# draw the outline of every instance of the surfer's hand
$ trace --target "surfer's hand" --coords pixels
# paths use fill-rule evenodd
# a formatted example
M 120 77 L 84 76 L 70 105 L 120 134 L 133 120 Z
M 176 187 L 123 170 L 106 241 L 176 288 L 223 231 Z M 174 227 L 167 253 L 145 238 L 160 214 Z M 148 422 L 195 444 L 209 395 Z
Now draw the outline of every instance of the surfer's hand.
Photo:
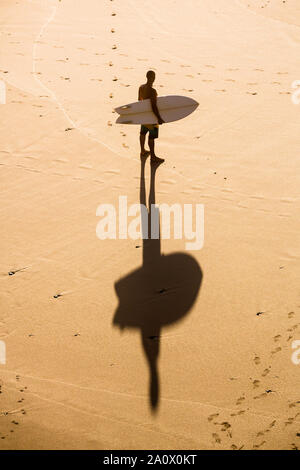
M 158 124 L 163 124 L 165 121 L 163 119 L 159 118 L 158 120 Z

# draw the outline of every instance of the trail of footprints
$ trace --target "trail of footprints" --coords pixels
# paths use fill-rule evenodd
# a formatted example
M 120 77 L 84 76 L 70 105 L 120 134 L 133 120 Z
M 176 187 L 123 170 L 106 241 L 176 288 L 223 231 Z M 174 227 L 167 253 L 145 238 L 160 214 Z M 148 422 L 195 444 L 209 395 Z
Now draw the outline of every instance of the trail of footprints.
M 276 393 L 276 391 L 268 387 L 268 377 L 272 370 L 272 364 L 264 365 L 260 356 L 255 355 L 253 359 L 255 366 L 260 367 L 260 378 L 252 378 L 252 394 L 246 392 L 236 399 L 235 406 L 243 408 L 229 414 L 229 418 L 224 416 L 223 412 L 214 413 L 209 415 L 207 419 L 210 424 L 216 428 L 211 434 L 212 442 L 216 445 L 222 445 L 233 450 L 240 450 L 246 447 L 243 443 L 232 442 L 239 439 L 238 433 L 234 434 L 234 421 L 231 420 L 248 414 L 250 408 L 246 405 L 252 400 L 266 399 L 270 395 Z M 254 449 L 259 449 L 264 447 L 271 432 L 280 426 L 282 433 L 287 427 L 291 426 L 300 415 L 300 399 L 287 403 L 287 414 L 293 414 L 284 421 L 274 419 L 264 428 L 257 431 L 252 447 Z M 293 334 L 299 329 L 300 323 L 295 323 L 285 330 L 283 334 L 277 334 L 273 337 L 274 347 L 270 352 L 269 362 L 273 359 L 275 355 L 282 351 L 290 341 L 294 338 Z M 300 449 L 300 443 L 296 439 L 300 437 L 300 433 L 296 433 L 295 438 L 295 442 L 290 442 L 290 448 L 296 450 Z M 295 311 L 287 312 L 287 320 L 292 320 L 295 316 Z M 260 389 L 264 389 L 261 393 L 257 393 Z
M 24 419 L 26 419 L 27 412 L 24 406 L 25 398 L 23 395 L 27 390 L 27 386 L 22 387 L 18 383 L 21 379 L 19 375 L 16 375 L 15 377 L 17 384 L 17 396 L 15 408 L 14 406 L 12 410 L 2 410 L 0 413 L 1 422 L 2 424 L 0 434 L 0 438 L 2 441 L 7 440 L 11 437 L 13 433 L 21 431 L 22 424 Z M 0 395 L 6 392 L 2 382 L 0 382 Z

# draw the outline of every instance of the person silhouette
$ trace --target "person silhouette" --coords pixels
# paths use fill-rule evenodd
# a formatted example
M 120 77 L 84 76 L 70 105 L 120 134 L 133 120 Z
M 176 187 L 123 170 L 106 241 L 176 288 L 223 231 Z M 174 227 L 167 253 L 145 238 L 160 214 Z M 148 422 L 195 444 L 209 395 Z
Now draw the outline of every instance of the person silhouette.
M 196 260 L 188 254 L 179 252 L 164 256 L 161 252 L 159 210 L 155 205 L 155 174 L 159 165 L 151 163 L 151 175 L 148 207 L 146 211 L 141 211 L 141 229 L 143 241 L 143 262 L 142 266 L 116 282 L 114 287 L 119 301 L 113 320 L 113 324 L 121 329 L 128 328 L 135 328 L 140 329 L 143 350 L 147 360 L 150 372 L 149 391 L 150 404 L 152 411 L 157 410 L 160 392 L 158 370 L 157 366 L 160 348 L 161 329 L 182 319 L 188 312 L 196 300 L 202 281 L 202 271 Z M 146 208 L 145 169 L 146 157 L 141 157 L 140 193 L 140 205 Z
M 158 120 L 158 124 L 149 124 L 141 125 L 140 131 L 140 135 L 141 157 L 147 156 L 147 152 L 145 149 L 145 144 L 146 134 L 149 132 L 148 142 L 150 151 L 151 159 L 152 163 L 163 163 L 165 159 L 159 158 L 155 155 L 155 139 L 158 138 L 159 130 L 159 125 L 164 123 L 164 121 L 160 115 L 157 105 L 157 91 L 153 88 L 153 84 L 155 80 L 155 71 L 149 70 L 146 75 L 147 82 L 139 87 L 138 100 L 141 101 L 141 100 L 150 99 L 152 110 Z

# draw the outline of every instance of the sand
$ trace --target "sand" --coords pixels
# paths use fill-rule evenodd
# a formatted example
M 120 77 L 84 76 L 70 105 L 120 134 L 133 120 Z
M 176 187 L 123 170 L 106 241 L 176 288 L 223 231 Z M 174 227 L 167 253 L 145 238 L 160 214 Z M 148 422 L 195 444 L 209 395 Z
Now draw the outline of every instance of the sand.
M 6 344 L 6 364 L 0 364 L 0 449 L 299 449 L 300 409 L 299 380 L 300 367 L 291 361 L 293 341 L 300 340 L 299 256 L 300 107 L 292 103 L 292 83 L 299 78 L 300 11 L 297 0 L 231 0 L 163 0 L 113 0 L 23 0 L 1 0 L 0 79 L 6 83 L 7 104 L 1 104 L 0 153 L 1 189 L 1 247 L 0 270 L 1 287 L 0 340 Z M 142 240 L 98 240 L 96 210 L 100 203 L 118 204 L 119 195 L 127 195 L 129 204 L 140 203 L 140 170 L 138 126 L 115 125 L 114 107 L 137 100 L 137 93 L 148 69 L 155 69 L 158 95 L 175 94 L 190 96 L 199 102 L 199 108 L 186 119 L 161 126 L 156 153 L 167 161 L 155 171 L 155 197 L 157 203 L 205 204 L 205 238 L 202 250 L 187 252 L 184 240 L 161 240 L 161 255 L 184 254 L 199 266 L 197 295 L 190 306 L 185 305 L 177 320 L 156 319 L 157 338 L 141 340 L 144 309 L 135 325 L 130 325 L 126 300 L 122 300 L 124 329 L 115 321 L 120 304 L 115 285 L 133 288 L 132 298 L 146 287 L 135 289 L 135 275 L 142 273 Z M 146 298 L 145 305 L 159 309 L 163 298 L 167 315 L 176 315 L 177 300 L 184 297 L 190 281 L 176 280 L 169 265 L 170 277 Z M 158 352 L 156 399 L 149 388 L 149 363 Z M 149 192 L 150 162 L 145 162 L 146 188 Z

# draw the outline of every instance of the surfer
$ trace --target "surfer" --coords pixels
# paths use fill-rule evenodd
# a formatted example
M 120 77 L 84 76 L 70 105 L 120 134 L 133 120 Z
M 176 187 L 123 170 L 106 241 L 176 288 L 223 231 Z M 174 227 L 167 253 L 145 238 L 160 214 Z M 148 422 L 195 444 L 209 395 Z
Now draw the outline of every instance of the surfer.
M 164 122 L 160 115 L 159 111 L 157 107 L 157 92 L 152 86 L 154 82 L 155 78 L 155 71 L 149 70 L 146 75 L 147 83 L 140 86 L 139 89 L 138 99 L 139 101 L 147 99 L 150 99 L 153 112 L 158 120 L 158 124 L 141 125 L 140 134 L 141 157 L 145 157 L 148 153 L 145 149 L 145 144 L 146 134 L 149 132 L 148 142 L 150 150 L 151 160 L 152 163 L 161 163 L 165 160 L 160 158 L 155 155 L 154 146 L 155 148 L 154 141 L 158 136 L 159 128 L 159 124 L 163 124 Z

